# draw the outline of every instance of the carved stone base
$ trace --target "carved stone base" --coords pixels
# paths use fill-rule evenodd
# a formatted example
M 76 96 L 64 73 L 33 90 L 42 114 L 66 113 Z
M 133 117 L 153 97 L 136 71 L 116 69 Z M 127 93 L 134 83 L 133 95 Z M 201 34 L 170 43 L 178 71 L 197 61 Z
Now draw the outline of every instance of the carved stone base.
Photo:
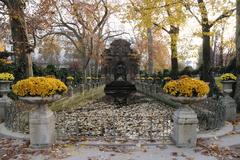
M 4 95 L 1 99 L 0 97 L 0 122 L 5 120 L 5 108 L 7 107 L 11 107 L 9 106 L 13 105 L 13 101 L 8 97 L 6 96 L 8 95 Z
M 30 139 L 31 147 L 34 148 L 43 148 L 50 147 L 55 141 L 55 117 L 52 111 L 45 106 L 40 106 L 42 107 L 39 107 L 35 110 L 30 113 L 30 117 L 29 121 L 30 125 Z
M 228 95 L 224 96 L 224 97 L 220 99 L 220 103 L 224 106 L 225 106 L 225 117 L 227 121 L 231 121 L 235 119 L 237 115 L 237 105 L 234 99 Z
M 172 136 L 172 138 L 178 147 L 194 147 L 196 146 L 197 136 L 197 130 L 198 122 L 197 115 L 192 109 L 188 108 L 181 108 L 174 112 L 173 118 L 174 122 L 174 126 Z

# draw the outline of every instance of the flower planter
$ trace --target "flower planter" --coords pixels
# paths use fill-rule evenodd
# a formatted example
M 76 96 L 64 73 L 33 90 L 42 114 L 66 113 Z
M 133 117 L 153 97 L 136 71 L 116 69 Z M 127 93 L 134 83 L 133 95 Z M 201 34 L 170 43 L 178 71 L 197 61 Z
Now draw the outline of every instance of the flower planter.
M 223 86 L 223 92 L 226 91 L 232 90 L 230 91 L 234 90 L 232 88 L 233 84 L 237 81 L 231 80 L 227 80 L 229 81 L 221 81 L 221 82 Z
M 10 83 L 11 85 L 12 81 L 6 81 L 0 80 L 0 96 L 2 96 L 2 98 L 0 98 L 0 122 L 4 120 L 5 120 L 5 108 L 8 107 L 13 104 L 13 102 L 7 95 L 8 92 L 9 94 L 10 90 Z
M 44 148 L 52 146 L 55 142 L 55 117 L 53 112 L 49 109 L 47 104 L 51 102 L 53 102 L 57 100 L 62 96 L 59 95 L 55 95 L 51 97 L 19 97 L 19 99 L 24 101 L 25 102 L 30 104 L 34 104 L 37 106 L 34 110 L 30 112 L 29 122 L 30 134 L 30 143 L 32 148 Z
M 2 94 L 10 92 L 10 84 L 11 86 L 12 81 L 6 81 L 0 80 L 0 94 Z
M 208 97 L 206 95 L 201 97 L 177 97 L 169 95 L 169 98 L 174 101 L 179 103 L 187 105 L 187 104 L 191 104 L 195 103 L 200 102 L 206 99 Z

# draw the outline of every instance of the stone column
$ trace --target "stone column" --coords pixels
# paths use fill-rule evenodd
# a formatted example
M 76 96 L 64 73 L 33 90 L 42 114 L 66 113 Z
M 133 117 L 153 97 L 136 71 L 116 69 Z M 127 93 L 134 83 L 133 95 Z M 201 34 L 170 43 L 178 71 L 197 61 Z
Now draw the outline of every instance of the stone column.
M 147 87 L 146 83 L 144 83 L 144 86 L 143 93 L 145 93 L 146 95 L 147 91 Z
M 237 105 L 234 99 L 228 95 L 223 96 L 225 97 L 220 98 L 220 102 L 225 108 L 225 117 L 227 121 L 231 121 L 235 119 L 237 115 Z
M 1 81 L 0 79 L 0 98 L 1 96 L 0 101 L 0 121 L 1 123 L 4 119 L 5 121 L 5 108 L 9 107 L 9 106 L 13 105 L 13 101 L 9 98 L 7 94 L 10 92 L 10 87 L 11 81 Z
M 157 94 L 157 85 L 155 83 L 153 86 L 153 93 L 154 95 Z
M 73 96 L 73 87 L 70 85 L 68 88 L 68 96 L 71 97 Z
M 198 123 L 197 114 L 190 108 L 181 108 L 174 112 L 173 118 L 174 124 L 172 136 L 173 141 L 176 143 L 176 146 L 181 147 L 194 147 L 196 146 L 197 136 L 197 129 Z
M 12 98 L 11 100 L 7 95 L 7 93 L 3 95 L 0 99 L 0 122 L 1 122 L 5 120 L 5 112 L 6 108 L 11 106 L 14 105 Z

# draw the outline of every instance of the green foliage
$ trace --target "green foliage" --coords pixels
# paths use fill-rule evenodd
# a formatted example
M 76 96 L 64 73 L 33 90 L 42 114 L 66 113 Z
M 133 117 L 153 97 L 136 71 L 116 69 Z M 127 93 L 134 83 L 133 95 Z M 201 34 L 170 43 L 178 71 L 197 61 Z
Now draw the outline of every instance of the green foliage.
M 2 72 L 6 72 L 14 74 L 15 70 L 15 64 L 5 64 L 1 62 L 0 63 L 0 74 Z
M 227 67 L 226 66 L 225 72 L 230 73 L 236 74 L 234 75 L 240 74 L 240 68 L 237 68 L 236 65 L 236 57 L 234 57 L 230 62 Z
M 56 75 L 57 71 L 57 70 L 55 66 L 53 65 L 48 65 L 44 70 L 45 75 L 53 75 L 57 76 L 57 73 Z
M 163 72 L 163 77 L 168 77 L 172 74 L 171 73 L 168 69 L 164 69 Z
M 196 75 L 200 73 L 199 69 L 196 69 L 192 71 L 192 75 Z
M 43 76 L 44 74 L 44 69 L 41 67 L 40 67 L 33 63 L 33 75 L 36 76 Z
M 63 68 L 56 70 L 56 75 L 55 76 L 63 81 L 66 81 L 66 77 L 71 75 L 71 71 L 70 73 L 69 69 Z
M 67 80 L 66 77 L 69 76 L 73 76 L 74 78 L 73 84 L 74 82 L 74 84 L 78 84 L 82 82 L 82 75 L 83 75 L 81 71 L 77 71 L 69 69 L 63 68 L 57 69 L 59 68 L 57 68 L 53 65 L 49 65 L 45 68 L 41 67 L 42 66 L 38 66 L 34 64 L 33 65 L 33 70 L 34 76 L 40 76 L 53 75 L 57 78 L 63 81 L 64 82 L 68 81 Z
M 190 66 L 186 66 L 180 73 L 180 75 L 186 75 L 191 76 L 193 71 L 193 68 Z

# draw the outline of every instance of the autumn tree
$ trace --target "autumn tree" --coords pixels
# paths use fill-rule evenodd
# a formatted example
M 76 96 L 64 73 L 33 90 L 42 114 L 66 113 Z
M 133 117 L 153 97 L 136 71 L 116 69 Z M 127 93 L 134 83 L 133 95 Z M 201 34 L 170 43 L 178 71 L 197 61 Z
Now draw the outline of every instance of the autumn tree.
M 61 55 L 60 56 L 61 49 L 60 45 L 56 38 L 52 37 L 48 37 L 44 39 L 43 38 L 42 46 L 43 47 L 41 47 L 39 52 L 40 52 L 41 57 L 45 63 L 51 64 L 54 65 L 60 65 L 60 61 Z
M 22 76 L 16 78 L 25 78 L 33 75 L 32 69 L 31 52 L 32 52 L 34 48 L 34 44 L 31 44 L 30 41 L 29 35 L 34 32 L 30 32 L 37 29 L 32 28 L 30 27 L 34 27 L 28 24 L 34 24 L 28 20 L 34 17 L 31 17 L 35 14 L 30 15 L 29 13 L 36 13 L 34 20 L 43 18 L 42 17 L 39 13 L 41 12 L 45 14 L 47 13 L 46 6 L 50 6 L 49 3 L 53 1 L 49 0 L 41 0 L 38 4 L 34 1 L 30 0 L 29 1 L 23 0 L 0 0 L 0 5 L 2 5 L 1 11 L 0 14 L 7 16 L 7 20 L 9 20 L 10 27 L 12 40 L 11 42 L 13 45 L 14 52 L 16 56 L 17 72 L 15 73 Z M 26 9 L 28 5 L 31 8 Z M 34 34 L 33 34 L 32 39 L 34 39 Z M 29 11 L 27 14 L 27 10 Z M 39 16 L 39 18 L 35 17 Z M 37 24 L 40 25 L 40 23 Z
M 26 23 L 24 11 L 25 5 L 25 1 L 19 0 L 0 0 L 7 8 L 5 12 L 5 13 L 8 12 L 10 22 L 11 30 L 12 40 L 14 51 L 17 56 L 17 61 L 18 67 L 17 65 L 18 72 L 23 73 L 25 73 L 24 77 L 28 77 L 31 73 L 29 66 L 32 66 L 29 64 L 28 57 L 31 52 L 27 35 Z M 22 78 L 24 78 L 23 77 L 19 77 Z
M 149 31 L 154 30 L 158 30 L 160 29 L 164 31 L 169 35 L 170 39 L 171 58 L 172 74 L 175 79 L 177 77 L 178 69 L 178 57 L 177 44 L 179 36 L 180 26 L 180 25 L 184 23 L 186 17 L 185 16 L 183 9 L 184 9 L 182 3 L 179 3 L 182 1 L 174 0 L 166 0 L 162 1 L 156 0 L 150 0 L 142 1 L 134 0 L 136 1 L 131 0 L 131 5 L 128 9 L 128 19 L 137 21 L 139 27 L 144 29 L 148 31 L 148 37 L 149 41 L 152 42 L 150 34 L 151 35 Z M 152 54 L 153 53 L 149 52 L 149 64 L 151 64 L 152 60 Z M 150 51 L 151 47 L 150 43 L 148 46 Z
M 170 67 L 170 61 L 168 49 L 162 39 L 160 39 L 156 35 L 153 37 L 155 40 L 153 43 L 153 57 L 154 61 L 153 70 L 159 72 L 157 71 L 162 71 Z M 147 39 L 143 39 L 140 37 L 138 37 L 135 41 L 135 46 L 134 48 L 141 54 L 142 60 L 142 66 L 143 64 L 144 68 L 148 68 L 146 67 L 148 64 L 148 59 L 147 59 L 143 57 L 147 57 L 148 51 L 147 47 L 148 43 Z
M 100 53 L 102 53 L 104 48 L 104 42 L 110 37 L 120 34 L 113 31 L 105 32 L 105 28 L 107 21 L 109 17 L 115 10 L 115 6 L 109 3 L 105 0 L 93 0 L 89 1 L 83 0 L 79 1 L 73 0 L 68 0 L 66 1 L 58 1 L 55 6 L 54 10 L 55 14 L 54 20 L 52 22 L 52 26 L 50 30 L 46 30 L 44 36 L 38 38 L 43 38 L 52 35 L 58 35 L 64 37 L 74 46 L 76 50 L 81 56 L 83 60 L 82 69 L 86 76 L 87 69 L 90 61 L 94 59 L 98 66 L 100 57 Z
M 235 9 L 231 0 L 223 1 L 225 2 L 218 0 L 197 0 L 193 2 L 187 1 L 183 1 L 183 5 L 184 4 L 186 8 L 202 27 L 202 31 L 201 33 L 203 41 L 202 48 L 203 57 L 203 61 L 201 79 L 205 81 L 210 81 L 210 76 L 211 60 L 210 62 L 211 56 L 211 42 L 210 38 L 211 34 L 211 30 L 213 26 L 220 22 L 224 19 L 229 17 L 234 13 Z M 212 16 L 210 17 L 216 17 L 212 20 L 209 19 L 210 15 Z

